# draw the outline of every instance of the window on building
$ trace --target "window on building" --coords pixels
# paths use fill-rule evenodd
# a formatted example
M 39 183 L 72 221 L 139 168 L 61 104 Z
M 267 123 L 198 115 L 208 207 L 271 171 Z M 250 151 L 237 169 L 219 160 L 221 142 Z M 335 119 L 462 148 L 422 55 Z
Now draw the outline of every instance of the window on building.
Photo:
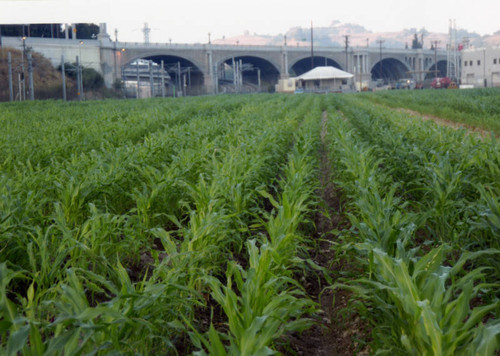
M 464 63 L 464 66 L 467 66 L 468 62 L 466 60 Z
M 497 60 L 495 57 L 493 60 L 493 64 L 497 64 Z
M 473 61 L 471 61 L 473 60 L 469 61 L 469 65 L 472 66 L 473 65 Z
M 478 66 L 481 65 L 481 61 L 479 60 L 477 60 L 477 64 Z

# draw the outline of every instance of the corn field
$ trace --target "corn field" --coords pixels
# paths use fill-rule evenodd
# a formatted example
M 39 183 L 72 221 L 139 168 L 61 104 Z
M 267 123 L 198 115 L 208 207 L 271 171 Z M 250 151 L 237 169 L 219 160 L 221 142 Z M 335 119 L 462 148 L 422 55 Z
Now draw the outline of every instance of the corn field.
M 253 355 L 294 354 L 290 335 L 306 334 L 323 312 L 306 287 L 305 279 L 321 279 L 322 291 L 350 291 L 348 310 L 335 316 L 339 321 L 348 313 L 355 313 L 370 329 L 370 337 L 360 343 L 372 354 L 421 355 L 494 355 L 500 344 L 499 294 L 500 278 L 500 144 L 493 134 L 485 138 L 424 121 L 382 104 L 382 100 L 364 95 L 254 95 L 73 103 L 53 102 L 8 103 L 0 107 L 0 355 L 138 354 Z M 325 213 L 325 205 L 320 196 L 320 148 L 323 144 L 331 164 L 332 183 L 339 189 L 342 206 L 336 213 L 345 224 L 320 238 L 329 240 L 330 252 L 354 268 L 339 270 L 316 259 L 319 243 L 316 215 Z M 488 91 L 474 91 L 474 100 L 490 100 Z M 499 106 L 484 116 L 487 122 L 499 117 Z M 443 107 L 456 97 L 442 96 Z

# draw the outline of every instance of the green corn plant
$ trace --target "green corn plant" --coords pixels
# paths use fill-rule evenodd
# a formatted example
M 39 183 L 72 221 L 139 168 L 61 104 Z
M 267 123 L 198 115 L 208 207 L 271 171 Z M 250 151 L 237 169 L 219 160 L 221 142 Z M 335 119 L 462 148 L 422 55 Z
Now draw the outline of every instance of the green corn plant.
M 470 229 L 482 231 L 483 232 L 482 237 L 478 242 L 487 246 L 498 248 L 500 247 L 498 239 L 494 237 L 500 235 L 500 202 L 498 190 L 492 189 L 488 189 L 478 184 L 477 188 L 481 195 L 480 203 L 474 209 L 475 220 Z
M 483 291 L 499 286 L 480 282 L 484 275 L 484 268 L 479 268 L 463 273 L 462 269 L 465 263 L 486 254 L 499 254 L 498 250 L 487 250 L 473 253 L 465 252 L 452 267 L 444 265 L 446 254 L 452 250 L 448 245 L 442 245 L 414 262 L 407 263 L 400 259 L 392 257 L 379 248 L 374 248 L 370 251 L 371 271 L 372 280 L 363 278 L 356 281 L 353 289 L 367 299 L 384 319 L 384 324 L 393 331 L 386 335 L 379 335 L 382 339 L 393 336 L 385 342 L 398 346 L 400 351 L 416 355 L 444 355 L 467 354 L 466 350 L 473 350 L 473 345 L 477 345 L 478 349 L 474 350 L 474 354 L 493 354 L 500 330 L 496 319 L 483 325 L 482 319 L 491 312 L 499 312 L 500 303 L 497 299 L 483 306 L 471 308 L 470 304 L 473 299 L 483 294 Z
M 357 214 L 348 213 L 348 215 L 353 228 L 357 229 L 357 232 L 362 240 L 377 246 L 390 255 L 395 257 L 397 250 L 401 256 L 401 248 L 403 250 L 409 246 L 415 231 L 426 219 L 426 215 L 409 214 L 405 213 L 406 203 L 401 203 L 399 199 L 394 196 L 398 186 L 392 186 L 388 192 L 382 197 L 377 188 L 372 186 L 359 189 L 359 195 L 353 203 L 357 209 Z
M 312 325 L 312 320 L 302 318 L 303 314 L 313 312 L 314 304 L 308 299 L 299 297 L 303 294 L 297 287 L 297 282 L 290 278 L 275 273 L 273 258 L 274 253 L 269 245 L 262 245 L 259 250 L 254 239 L 247 243 L 250 265 L 247 272 L 232 262 L 228 267 L 227 276 L 227 286 L 222 285 L 218 279 L 207 277 L 212 290 L 212 296 L 222 307 L 228 319 L 229 333 L 226 337 L 229 343 L 227 350 L 222 347 L 223 340 L 211 325 L 208 339 L 197 332 L 190 332 L 194 345 L 207 348 L 211 354 L 246 355 L 267 355 L 275 353 L 269 348 L 272 341 L 289 331 L 301 331 Z M 200 355 L 206 354 L 200 351 Z

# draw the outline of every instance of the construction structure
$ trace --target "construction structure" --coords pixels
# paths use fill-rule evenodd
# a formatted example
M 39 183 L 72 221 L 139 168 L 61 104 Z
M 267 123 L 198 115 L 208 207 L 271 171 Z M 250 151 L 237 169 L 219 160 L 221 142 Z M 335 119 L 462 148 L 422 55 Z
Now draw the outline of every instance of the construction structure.
M 449 41 L 447 45 L 447 65 L 446 76 L 455 82 L 458 82 L 460 75 L 460 51 L 463 47 L 463 45 L 458 43 L 457 36 L 456 21 L 449 19 Z

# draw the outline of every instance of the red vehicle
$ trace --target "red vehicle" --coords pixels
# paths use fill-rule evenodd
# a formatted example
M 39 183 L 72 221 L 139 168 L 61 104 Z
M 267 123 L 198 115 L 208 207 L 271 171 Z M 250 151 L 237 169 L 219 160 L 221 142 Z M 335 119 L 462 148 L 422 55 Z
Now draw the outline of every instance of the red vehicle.
M 437 89 L 446 89 L 451 83 L 451 79 L 447 77 L 441 77 L 443 78 L 437 77 L 432 81 L 431 86 L 432 88 Z

